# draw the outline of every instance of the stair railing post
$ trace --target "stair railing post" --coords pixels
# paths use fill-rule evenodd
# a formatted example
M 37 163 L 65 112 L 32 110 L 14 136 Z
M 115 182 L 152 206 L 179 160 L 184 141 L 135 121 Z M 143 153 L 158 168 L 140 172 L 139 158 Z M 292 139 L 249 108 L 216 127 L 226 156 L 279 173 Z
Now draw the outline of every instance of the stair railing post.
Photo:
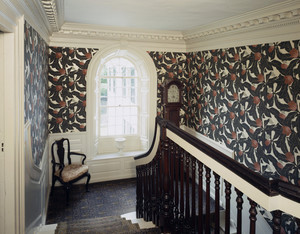
M 169 142 L 166 135 L 166 129 L 167 121 L 162 121 L 161 129 L 162 129 L 161 137 L 162 143 L 162 150 L 163 170 L 163 193 L 162 204 L 163 202 L 162 209 L 162 223 L 160 224 L 162 227 L 164 232 L 169 231 L 170 229 L 170 221 L 172 209 L 170 205 L 171 201 L 169 187 L 170 178 L 169 161 Z
M 257 213 L 256 206 L 257 206 L 256 202 L 255 202 L 249 198 L 248 198 L 250 205 L 250 210 L 249 208 L 250 217 L 249 215 L 250 221 L 250 234 L 255 234 L 256 232 L 256 222 L 257 218 L 256 217 Z
M 281 219 L 282 211 L 278 210 L 277 210 L 273 212 L 273 234 L 280 234 L 281 230 Z

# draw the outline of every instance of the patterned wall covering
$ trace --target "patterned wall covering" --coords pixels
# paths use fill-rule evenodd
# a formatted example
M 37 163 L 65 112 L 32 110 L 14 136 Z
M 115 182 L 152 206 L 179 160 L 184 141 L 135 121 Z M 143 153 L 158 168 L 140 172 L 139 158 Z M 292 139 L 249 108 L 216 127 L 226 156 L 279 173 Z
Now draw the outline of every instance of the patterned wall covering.
M 86 131 L 86 81 L 85 77 L 89 63 L 93 56 L 97 51 L 96 49 L 76 48 L 72 48 L 50 47 L 49 52 L 49 127 L 49 131 L 52 133 L 77 132 Z
M 277 178 L 300 185 L 300 59 L 299 54 L 300 42 L 298 40 L 285 42 L 231 48 L 189 53 L 167 53 L 149 52 L 157 68 L 158 78 L 158 88 L 165 77 L 180 78 L 185 86 L 184 91 L 184 100 L 181 117 L 181 123 L 193 128 L 212 139 L 223 143 L 235 152 L 236 160 L 267 177 Z M 282 224 L 286 232 L 294 233 L 296 228 L 292 216 L 282 215 Z M 158 93 L 158 115 L 161 111 L 160 93 Z M 265 216 L 272 217 L 262 210 Z M 177 73 L 181 69 L 184 73 Z
M 153 60 L 155 64 L 157 72 L 157 115 L 161 116 L 162 118 L 163 109 L 161 105 L 161 84 L 164 82 L 165 78 L 175 78 L 179 79 L 184 83 L 188 80 L 189 72 L 187 55 L 184 53 L 159 52 L 158 52 L 149 52 L 149 54 Z M 186 95 L 184 95 L 183 100 L 183 106 L 187 106 L 188 101 Z M 185 85 L 185 88 L 189 86 Z
M 48 134 L 48 97 L 47 93 L 48 87 L 48 82 L 47 78 L 48 74 L 48 47 L 46 43 L 34 29 L 25 21 L 24 29 L 25 37 L 24 46 L 24 59 L 25 77 L 24 92 L 25 100 L 24 107 L 25 123 L 29 120 L 31 123 L 32 148 L 33 158 L 36 164 L 39 165 L 43 154 Z
M 249 167 L 268 177 L 275 177 L 296 184 L 300 184 L 300 136 L 300 75 L 299 40 L 296 41 L 222 49 L 190 53 L 167 53 L 149 52 L 156 65 L 159 79 L 158 88 L 165 77 L 170 76 L 177 77 L 178 69 L 183 71 L 178 77 L 185 83 L 184 93 L 184 103 L 182 119 L 182 123 L 215 140 L 223 143 L 235 151 L 236 159 Z M 160 110 L 160 94 L 158 94 L 158 113 Z

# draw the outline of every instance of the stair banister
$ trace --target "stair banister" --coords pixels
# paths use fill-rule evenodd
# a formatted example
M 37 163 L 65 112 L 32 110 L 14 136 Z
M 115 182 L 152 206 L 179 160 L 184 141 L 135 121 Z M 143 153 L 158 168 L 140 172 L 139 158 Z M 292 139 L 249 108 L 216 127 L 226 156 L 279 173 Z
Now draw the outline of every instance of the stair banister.
M 207 144 L 164 119 L 157 117 L 154 140 L 149 151 L 145 154 L 135 157 L 137 168 L 137 217 L 151 220 L 163 230 L 175 233 L 185 232 L 190 233 L 210 233 L 212 218 L 203 212 L 202 194 L 204 185 L 209 191 L 210 177 L 210 171 L 212 171 L 215 179 L 215 197 L 219 198 L 219 177 L 224 178 L 226 186 L 226 197 L 225 233 L 229 233 L 230 200 L 231 186 L 233 186 L 238 196 L 236 201 L 238 213 L 237 222 L 237 233 L 241 233 L 243 223 L 241 219 L 242 204 L 249 201 L 251 207 L 249 211 L 250 233 L 255 233 L 256 217 L 256 208 L 257 204 L 269 211 L 274 211 L 273 222 L 273 233 L 279 233 L 281 215 L 283 211 L 295 217 L 299 226 L 300 210 L 300 187 L 278 180 L 270 180 L 255 172 Z M 219 223 L 220 211 L 216 207 L 213 221 L 214 225 Z M 243 201 L 242 197 L 243 193 L 247 196 L 247 200 Z M 206 204 L 210 202 L 210 196 L 206 196 Z M 198 185 L 196 185 L 196 170 L 198 174 Z M 206 205 L 206 212 L 213 212 Z M 198 193 L 198 201 L 195 196 L 197 187 Z M 195 210 L 197 200 L 197 211 Z
M 300 186 L 295 186 L 279 180 L 270 180 L 251 170 L 245 166 L 232 159 L 203 142 L 200 146 L 198 139 L 188 133 L 184 132 L 178 128 L 174 132 L 175 126 L 170 123 L 167 127 L 167 137 L 178 144 L 197 159 L 210 168 L 216 173 L 229 182 L 236 188 L 250 198 L 267 210 L 270 211 L 280 210 L 296 217 L 300 218 Z M 180 131 L 180 136 L 186 136 L 186 140 L 175 133 Z

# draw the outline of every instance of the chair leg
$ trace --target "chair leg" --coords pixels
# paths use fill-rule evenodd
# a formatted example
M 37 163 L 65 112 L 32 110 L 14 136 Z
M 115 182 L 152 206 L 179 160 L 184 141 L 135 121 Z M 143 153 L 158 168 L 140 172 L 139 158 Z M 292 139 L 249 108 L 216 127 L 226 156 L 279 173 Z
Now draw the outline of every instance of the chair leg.
M 87 177 L 86 188 L 86 192 L 89 192 L 88 185 L 90 180 L 90 176 L 91 177 L 89 173 L 87 173 Z
M 53 175 L 52 178 L 52 183 L 50 195 L 54 194 L 53 193 L 54 188 L 56 180 L 56 179 Z
M 66 204 L 68 207 L 69 203 L 69 197 L 70 187 L 72 186 L 68 185 L 66 187 Z

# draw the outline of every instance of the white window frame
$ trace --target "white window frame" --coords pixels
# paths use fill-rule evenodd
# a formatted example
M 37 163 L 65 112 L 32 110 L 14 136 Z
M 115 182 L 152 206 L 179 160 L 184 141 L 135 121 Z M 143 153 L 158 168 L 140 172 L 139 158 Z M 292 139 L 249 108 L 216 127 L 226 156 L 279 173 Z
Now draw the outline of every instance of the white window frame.
M 118 45 L 114 45 L 105 49 L 101 49 L 92 57 L 87 74 L 87 119 L 88 151 L 88 158 L 91 159 L 100 154 L 105 154 L 117 152 L 117 148 L 111 147 L 115 145 L 113 139 L 105 139 L 99 137 L 98 124 L 98 114 L 96 106 L 100 100 L 98 95 L 100 95 L 98 83 L 99 77 L 99 70 L 104 63 L 113 57 L 124 57 L 134 64 L 139 74 L 141 95 L 139 99 L 142 103 L 147 103 L 147 105 L 140 105 L 140 133 L 137 139 L 130 136 L 126 137 L 127 141 L 126 142 L 125 151 L 130 151 L 131 144 L 134 145 L 138 141 L 140 144 L 140 150 L 148 150 L 149 147 L 153 139 L 157 104 L 157 72 L 153 61 L 147 52 L 130 46 L 123 46 Z M 109 144 L 111 152 L 106 149 L 98 150 L 103 145 L 108 146 Z

